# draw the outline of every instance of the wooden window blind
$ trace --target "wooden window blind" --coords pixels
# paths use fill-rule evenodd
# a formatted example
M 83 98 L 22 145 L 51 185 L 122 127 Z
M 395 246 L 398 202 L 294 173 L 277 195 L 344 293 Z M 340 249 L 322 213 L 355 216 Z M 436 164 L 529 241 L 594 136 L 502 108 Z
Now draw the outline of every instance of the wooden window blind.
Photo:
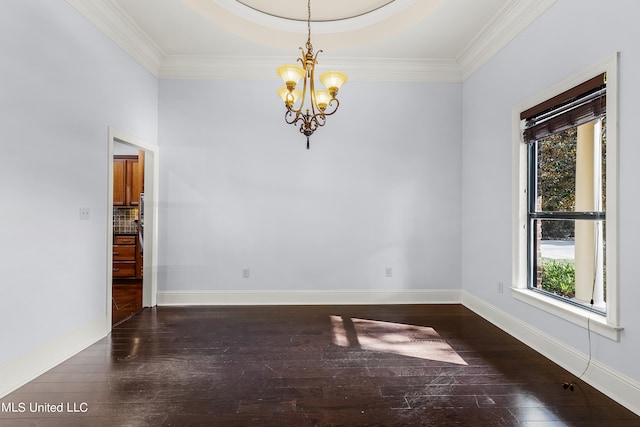
M 606 74 L 603 73 L 521 113 L 520 118 L 526 122 L 523 133 L 523 141 L 528 144 L 573 127 L 589 122 L 606 114 Z

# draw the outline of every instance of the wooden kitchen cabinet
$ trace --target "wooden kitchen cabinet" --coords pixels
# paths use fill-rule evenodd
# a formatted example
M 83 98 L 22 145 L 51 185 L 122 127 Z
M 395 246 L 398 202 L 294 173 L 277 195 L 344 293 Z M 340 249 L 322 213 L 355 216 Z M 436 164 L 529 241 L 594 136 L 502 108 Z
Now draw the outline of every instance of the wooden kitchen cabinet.
M 113 258 L 112 277 L 116 278 L 134 278 L 138 275 L 137 261 L 138 253 L 137 236 L 133 235 L 114 235 L 112 256 Z
M 126 192 L 125 188 L 126 184 L 125 174 L 126 168 L 126 162 L 124 159 L 120 159 L 114 158 L 113 167 L 113 177 L 114 181 L 113 192 L 113 206 L 125 206 L 125 196 Z
M 144 160 L 138 156 L 124 155 L 114 155 L 113 172 L 114 185 L 113 198 L 113 205 L 119 207 L 138 207 L 140 204 L 140 195 L 144 190 Z

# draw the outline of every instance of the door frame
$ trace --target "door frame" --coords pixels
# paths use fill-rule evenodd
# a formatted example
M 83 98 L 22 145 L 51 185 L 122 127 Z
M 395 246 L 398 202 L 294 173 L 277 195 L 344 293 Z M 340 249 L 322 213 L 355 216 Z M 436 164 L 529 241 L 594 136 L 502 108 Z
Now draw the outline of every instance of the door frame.
M 152 307 L 157 305 L 157 266 L 158 252 L 157 248 L 158 234 L 158 223 L 157 219 L 158 205 L 159 162 L 157 146 L 124 131 L 108 127 L 108 179 L 107 246 L 107 321 L 110 329 L 112 320 L 112 283 L 113 277 L 112 273 L 113 263 L 112 257 L 113 235 L 113 174 L 114 146 L 116 142 L 134 147 L 145 152 L 144 184 L 145 188 L 145 230 L 143 248 L 144 253 L 143 264 L 143 280 L 142 303 L 143 307 Z

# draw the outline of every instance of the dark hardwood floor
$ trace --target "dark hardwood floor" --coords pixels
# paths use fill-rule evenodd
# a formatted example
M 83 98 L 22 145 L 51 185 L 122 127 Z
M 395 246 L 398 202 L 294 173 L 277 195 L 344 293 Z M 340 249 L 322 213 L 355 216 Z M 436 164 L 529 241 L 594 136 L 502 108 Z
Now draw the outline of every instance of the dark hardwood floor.
M 406 305 L 392 306 L 165 307 L 144 310 L 114 328 L 111 335 L 0 400 L 4 408 L 25 406 L 25 412 L 3 410 L 0 414 L 0 426 L 414 426 L 640 426 L 640 417 L 578 380 L 573 392 L 563 389 L 562 383 L 573 378 L 569 373 L 460 305 Z M 30 406 L 47 403 L 62 406 L 63 412 L 32 412 Z
M 123 321 L 142 309 L 142 279 L 128 280 L 122 279 L 120 280 L 114 280 L 112 286 L 112 325 L 116 325 Z

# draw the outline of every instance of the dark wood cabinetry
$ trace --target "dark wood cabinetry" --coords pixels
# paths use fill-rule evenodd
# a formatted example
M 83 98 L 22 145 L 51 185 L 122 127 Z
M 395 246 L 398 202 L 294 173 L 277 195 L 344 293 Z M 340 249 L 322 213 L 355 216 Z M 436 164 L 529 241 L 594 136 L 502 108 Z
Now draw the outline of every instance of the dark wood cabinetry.
M 126 192 L 125 187 L 126 160 L 114 158 L 113 167 L 113 177 L 114 181 L 113 192 L 113 206 L 125 206 L 125 196 Z
M 138 275 L 140 270 L 137 265 L 137 258 L 139 258 L 138 241 L 137 236 L 133 235 L 115 235 L 114 240 L 112 256 L 113 256 L 113 263 L 112 274 L 114 278 L 136 278 Z
M 144 190 L 143 186 L 144 180 L 144 156 L 119 155 L 114 156 L 113 173 L 114 182 L 113 201 L 113 206 L 136 207 L 140 206 L 140 195 Z

